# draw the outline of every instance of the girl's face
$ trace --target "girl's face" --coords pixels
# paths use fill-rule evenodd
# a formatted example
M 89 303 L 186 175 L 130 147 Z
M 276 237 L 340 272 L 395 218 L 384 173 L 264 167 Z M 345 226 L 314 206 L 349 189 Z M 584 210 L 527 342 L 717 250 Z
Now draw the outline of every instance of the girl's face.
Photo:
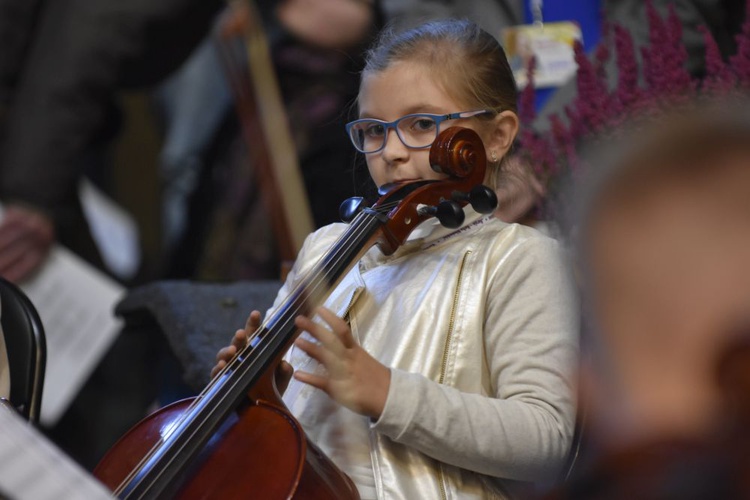
M 392 64 L 382 71 L 365 75 L 362 81 L 359 98 L 360 118 L 374 118 L 390 122 L 409 114 L 419 113 L 444 114 L 479 110 L 476 106 L 459 101 L 449 96 L 434 80 L 431 72 L 425 65 L 406 61 L 400 61 Z M 447 176 L 433 171 L 429 164 L 429 148 L 419 149 L 409 148 L 403 144 L 394 130 L 388 129 L 385 147 L 378 152 L 365 154 L 370 175 L 378 187 L 391 182 L 422 180 L 439 180 Z M 453 126 L 460 126 L 472 129 L 478 132 L 484 143 L 489 158 L 493 146 L 497 156 L 501 158 L 505 151 L 495 145 L 494 122 L 477 118 L 464 118 L 442 122 L 441 131 Z

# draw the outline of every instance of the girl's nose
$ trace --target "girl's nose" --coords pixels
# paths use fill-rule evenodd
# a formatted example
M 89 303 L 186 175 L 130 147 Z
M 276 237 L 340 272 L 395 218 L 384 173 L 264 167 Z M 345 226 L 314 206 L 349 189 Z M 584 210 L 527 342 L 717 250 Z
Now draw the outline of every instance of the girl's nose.
M 394 129 L 390 129 L 387 133 L 385 146 L 382 151 L 382 158 L 388 163 L 394 163 L 403 162 L 408 159 L 409 151 L 407 147 L 403 143 Z

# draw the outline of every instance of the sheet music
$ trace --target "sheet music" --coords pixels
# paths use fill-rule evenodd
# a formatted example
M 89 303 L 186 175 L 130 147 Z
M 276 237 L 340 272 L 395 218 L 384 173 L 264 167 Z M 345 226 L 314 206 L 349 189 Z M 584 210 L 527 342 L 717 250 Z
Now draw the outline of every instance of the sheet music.
M 112 498 L 110 493 L 90 475 L 57 448 L 19 416 L 8 406 L 0 404 L 0 498 L 11 498 L 15 500 L 103 499 Z
M 113 308 L 126 291 L 123 287 L 62 246 L 56 245 L 41 270 L 29 280 L 19 284 L 37 309 L 45 329 L 47 348 L 47 359 L 41 409 L 41 423 L 54 426 L 121 330 L 121 321 L 113 315 Z

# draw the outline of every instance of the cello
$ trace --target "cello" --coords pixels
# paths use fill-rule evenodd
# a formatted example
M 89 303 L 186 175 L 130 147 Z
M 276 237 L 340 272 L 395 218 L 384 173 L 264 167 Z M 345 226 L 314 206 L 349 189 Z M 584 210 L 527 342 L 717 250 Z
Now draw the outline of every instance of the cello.
M 485 176 L 486 156 L 481 138 L 471 129 L 452 127 L 440 133 L 430 151 L 429 160 L 433 169 L 448 175 L 447 179 L 395 183 L 381 187 L 379 200 L 369 208 L 353 198 L 342 206 L 342 216 L 352 221 L 342 235 L 280 305 L 249 338 L 247 343 L 196 397 L 174 403 L 159 410 L 136 425 L 112 447 L 93 473 L 120 498 L 287 498 L 358 499 L 356 487 L 305 435 L 300 425 L 284 405 L 275 384 L 275 371 L 285 353 L 300 333 L 293 320 L 322 304 L 341 279 L 372 246 L 377 245 L 384 254 L 392 254 L 421 222 L 434 216 L 446 227 L 459 227 L 463 221 L 463 206 L 470 202 L 477 212 L 488 213 L 495 209 L 497 200 L 493 191 L 482 184 Z

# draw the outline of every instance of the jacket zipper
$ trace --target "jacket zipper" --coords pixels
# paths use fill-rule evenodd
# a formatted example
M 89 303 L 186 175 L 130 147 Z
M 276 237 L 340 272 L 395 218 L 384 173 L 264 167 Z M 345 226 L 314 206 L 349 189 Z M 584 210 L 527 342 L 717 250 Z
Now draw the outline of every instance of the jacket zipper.
M 443 500 L 447 500 L 447 496 L 445 484 L 445 478 L 444 476 L 442 464 L 439 464 L 439 482 L 441 498 Z
M 471 251 L 467 251 L 464 255 L 461 262 L 459 270 L 458 278 L 455 289 L 449 323 L 449 327 L 445 342 L 440 374 L 438 383 L 443 384 L 444 382 L 447 366 L 449 348 L 451 343 L 454 327 L 456 311 L 458 307 L 458 302 L 465 264 L 468 257 L 471 253 Z
M 450 346 L 454 329 L 455 317 L 458 306 L 458 302 L 465 264 L 468 257 L 472 251 L 467 251 L 463 257 L 459 269 L 458 278 L 455 289 L 449 323 L 449 327 L 445 342 L 439 379 L 440 384 L 444 383 L 447 368 L 448 356 Z M 439 483 L 441 498 L 443 500 L 447 500 L 447 496 L 445 483 L 445 479 L 442 464 L 439 464 Z

